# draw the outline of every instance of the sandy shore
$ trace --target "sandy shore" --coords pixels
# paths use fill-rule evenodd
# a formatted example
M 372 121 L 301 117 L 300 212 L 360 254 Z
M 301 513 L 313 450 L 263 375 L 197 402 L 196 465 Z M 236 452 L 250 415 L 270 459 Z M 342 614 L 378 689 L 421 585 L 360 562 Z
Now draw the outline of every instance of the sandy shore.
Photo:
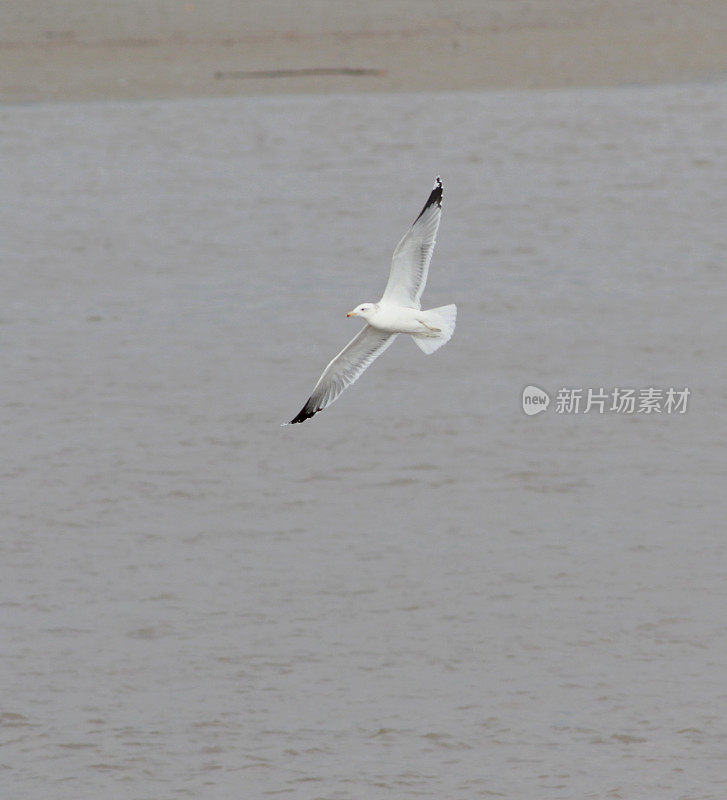
M 524 0 L 463 0 L 447 6 L 430 0 L 391 2 L 382 17 L 380 4 L 357 4 L 351 1 L 298 3 L 288 0 L 267 4 L 209 0 L 205 3 L 176 0 L 108 0 L 100 6 L 87 0 L 27 0 L 20 6 L 11 0 L 0 0 L 0 97 L 6 102 L 232 95 L 277 92 L 400 91 L 494 88 L 527 88 L 674 81 L 714 77 L 727 72 L 727 4 L 711 0 L 660 2 L 541 0 L 538 4 Z

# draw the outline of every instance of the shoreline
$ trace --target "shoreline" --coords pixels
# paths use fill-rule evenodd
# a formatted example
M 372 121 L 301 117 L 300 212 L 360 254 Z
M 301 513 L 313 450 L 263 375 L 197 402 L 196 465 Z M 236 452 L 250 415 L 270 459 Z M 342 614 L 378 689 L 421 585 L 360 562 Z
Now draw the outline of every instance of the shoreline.
M 11 29 L 0 42 L 0 98 L 4 103 L 168 98 L 338 92 L 400 92 L 505 89 L 545 89 L 685 82 L 727 75 L 727 13 L 675 14 L 672 20 L 654 19 L 660 5 L 648 1 L 636 12 L 620 5 L 607 16 L 557 16 L 565 0 L 546 0 L 547 14 L 534 20 L 526 15 L 527 5 L 515 0 L 497 19 L 478 26 L 451 20 L 402 18 L 405 1 L 387 32 L 362 25 L 356 31 L 339 19 L 333 29 L 310 33 L 302 23 L 297 33 L 293 16 L 280 21 L 279 32 L 270 32 L 271 20 L 263 20 L 257 28 L 231 29 L 226 37 L 217 29 L 145 28 L 138 19 L 115 29 L 116 38 L 96 19 L 92 30 L 81 25 Z M 130 11 L 129 2 L 116 0 L 114 8 Z M 68 0 L 75 8 L 84 9 L 86 0 Z M 649 6 L 653 16 L 643 14 Z M 8 0 L 0 0 L 1 11 Z

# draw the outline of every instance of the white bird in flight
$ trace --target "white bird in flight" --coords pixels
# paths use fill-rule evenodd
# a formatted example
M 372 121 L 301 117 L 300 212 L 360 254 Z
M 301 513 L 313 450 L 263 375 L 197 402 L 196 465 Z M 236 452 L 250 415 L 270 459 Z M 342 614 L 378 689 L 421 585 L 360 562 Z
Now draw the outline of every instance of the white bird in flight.
M 349 312 L 347 317 L 361 317 L 368 323 L 326 367 L 304 406 L 289 424 L 304 422 L 333 403 L 348 386 L 355 382 L 368 366 L 391 345 L 399 333 L 410 334 L 423 353 L 430 354 L 446 343 L 454 333 L 457 311 L 456 304 L 425 310 L 421 309 L 420 299 L 425 286 L 440 220 L 443 189 L 441 180 L 437 175 L 434 186 L 421 212 L 395 249 L 388 281 L 382 298 L 377 303 L 365 302 Z

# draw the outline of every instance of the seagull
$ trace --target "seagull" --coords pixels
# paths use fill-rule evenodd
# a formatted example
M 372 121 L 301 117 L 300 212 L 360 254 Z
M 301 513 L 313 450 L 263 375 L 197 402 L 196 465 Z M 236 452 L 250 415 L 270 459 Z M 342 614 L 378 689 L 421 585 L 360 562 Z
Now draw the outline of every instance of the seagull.
M 302 409 L 288 424 L 302 423 L 332 404 L 346 388 L 356 381 L 368 366 L 390 346 L 399 333 L 410 334 L 414 341 L 425 354 L 430 354 L 449 341 L 455 329 L 457 309 L 453 304 L 422 311 L 420 301 L 426 282 L 441 216 L 443 188 L 441 178 L 437 176 L 432 190 L 421 212 L 395 249 L 388 281 L 383 295 L 379 301 L 362 303 L 348 313 L 347 317 L 360 317 L 368 323 L 328 364 Z

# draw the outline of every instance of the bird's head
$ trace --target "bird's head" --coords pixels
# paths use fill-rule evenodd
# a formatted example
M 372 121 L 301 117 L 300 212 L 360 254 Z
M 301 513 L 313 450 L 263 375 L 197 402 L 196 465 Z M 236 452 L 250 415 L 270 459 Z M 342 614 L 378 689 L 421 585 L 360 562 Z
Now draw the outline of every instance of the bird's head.
M 376 304 L 368 303 L 361 304 L 351 311 L 347 313 L 347 317 L 353 317 L 360 316 L 366 319 L 373 311 Z

